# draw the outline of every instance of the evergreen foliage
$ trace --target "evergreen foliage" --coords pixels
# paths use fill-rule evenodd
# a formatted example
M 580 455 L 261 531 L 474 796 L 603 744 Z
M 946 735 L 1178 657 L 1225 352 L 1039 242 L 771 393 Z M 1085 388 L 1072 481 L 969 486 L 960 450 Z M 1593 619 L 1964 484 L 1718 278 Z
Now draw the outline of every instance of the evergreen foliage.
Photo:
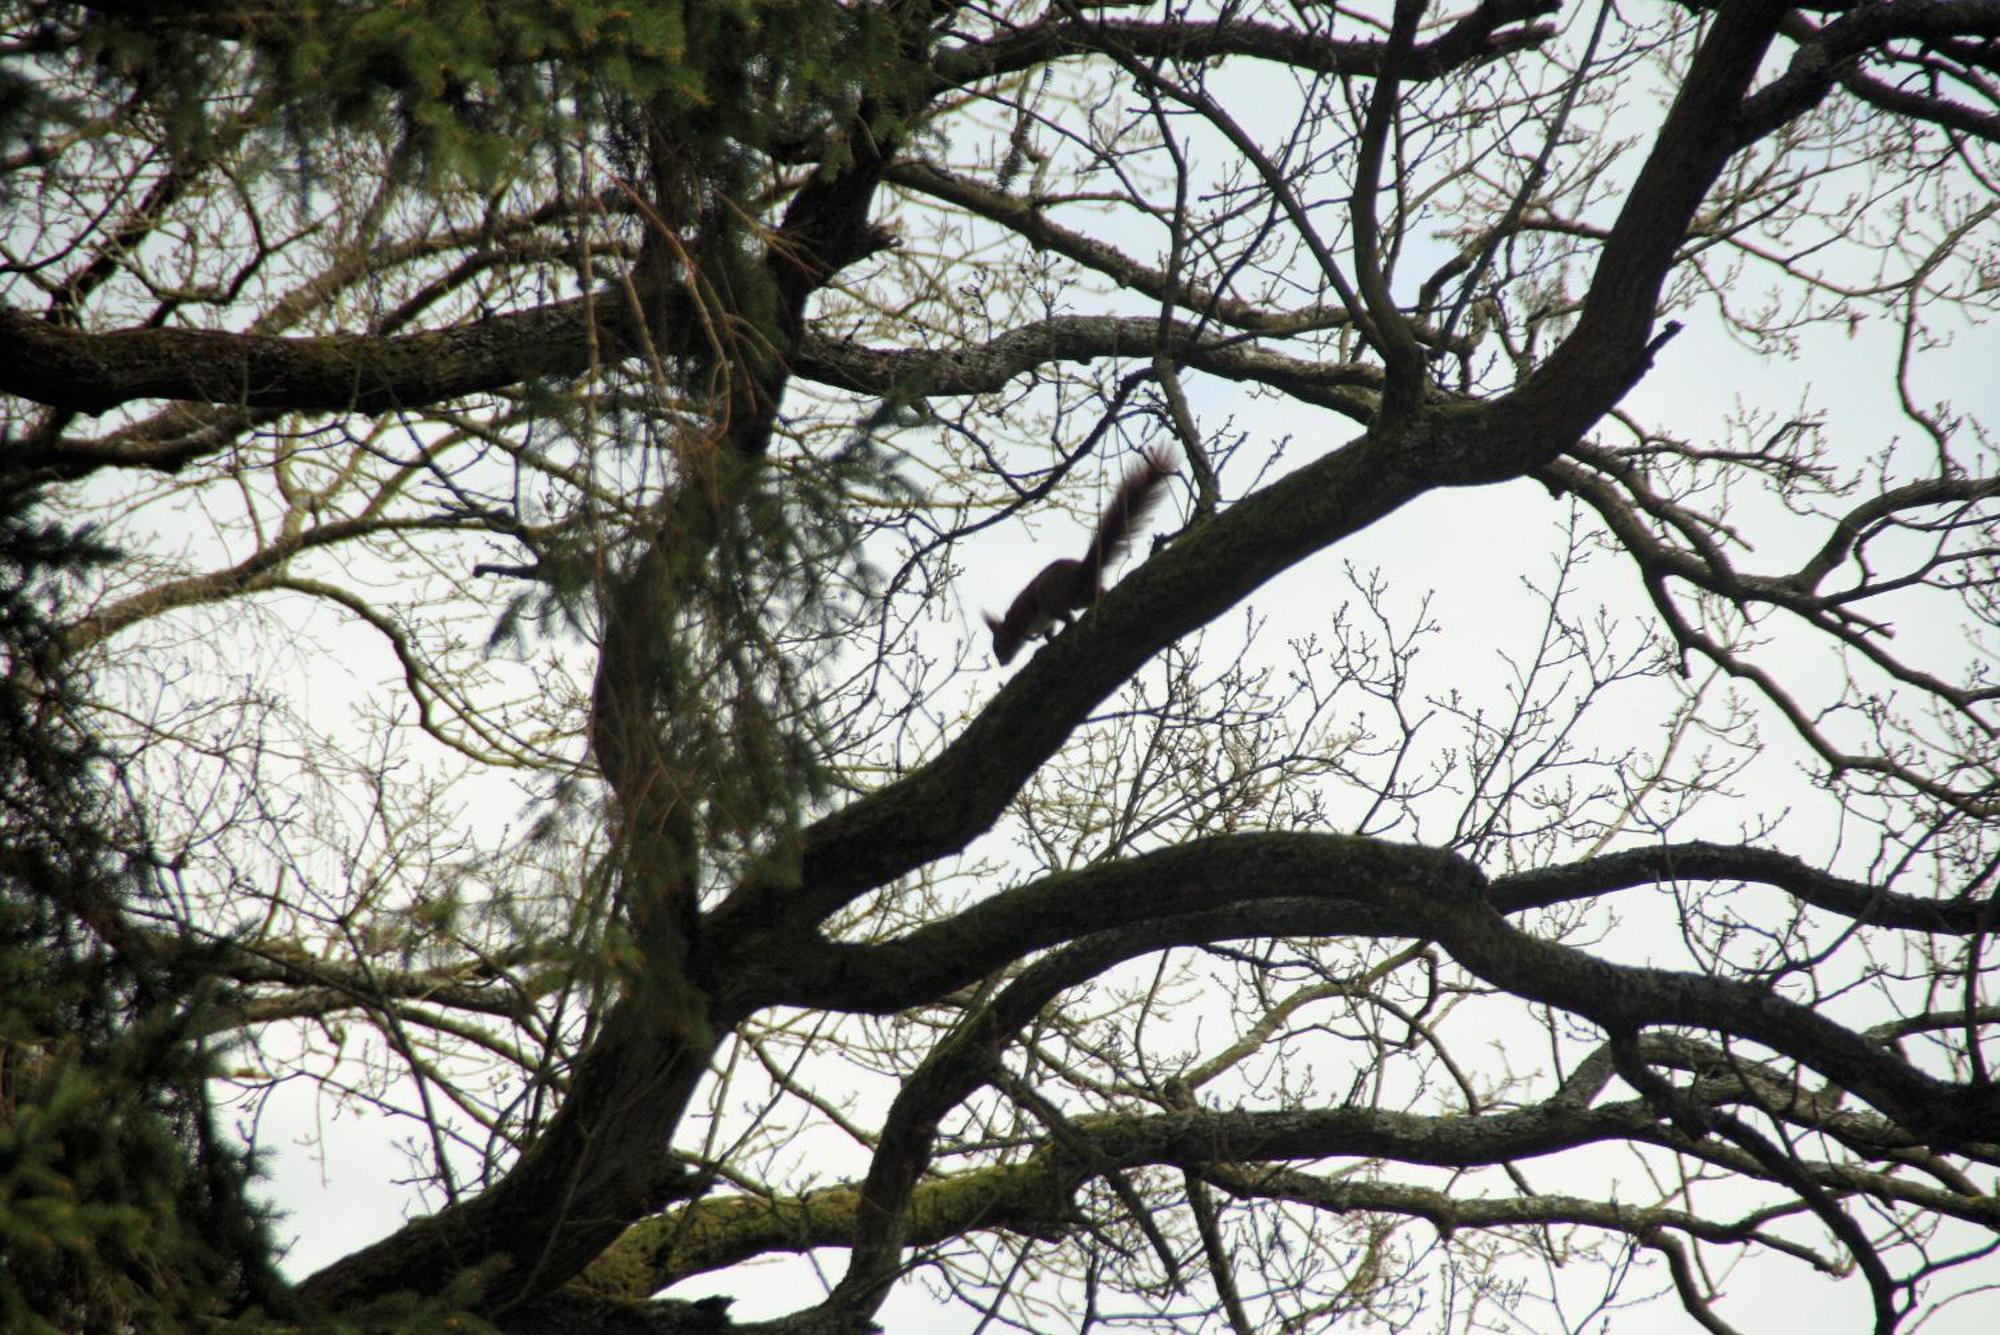
M 13 1332 L 189 1328 L 252 1303 L 279 1303 L 265 1224 L 244 1196 L 249 1167 L 240 1150 L 216 1137 L 204 1089 L 211 1062 L 197 1036 L 212 961 L 201 947 L 169 952 L 147 944 L 127 914 L 146 883 L 122 845 L 128 835 L 89 741 L 73 732 L 67 680 L 51 654 L 49 611 L 59 604 L 66 575 L 111 555 L 86 534 L 39 520 L 32 488 L 0 488 L 0 901 L 0 1326 Z
M 607 125 L 642 107 L 654 147 L 668 147 L 711 182 L 746 149 L 825 131 L 830 110 L 850 108 L 897 69 L 886 21 L 869 7 L 850 8 L 828 0 L 674 0 L 640 5 L 611 0 L 423 0 L 391 5 L 345 0 L 278 0 L 253 6 L 180 3 L 78 3 L 33 5 L 9 18 L 33 34 L 20 48 L 94 73 L 97 95 L 133 111 L 148 109 L 188 143 L 215 132 L 218 110 L 288 136 L 306 154 L 327 134 L 390 130 L 400 136 L 406 161 L 449 176 L 488 180 L 517 164 L 522 144 L 536 144 L 577 119 Z M 0 99 L 27 120 L 58 121 L 82 114 L 84 99 L 56 97 L 11 74 Z

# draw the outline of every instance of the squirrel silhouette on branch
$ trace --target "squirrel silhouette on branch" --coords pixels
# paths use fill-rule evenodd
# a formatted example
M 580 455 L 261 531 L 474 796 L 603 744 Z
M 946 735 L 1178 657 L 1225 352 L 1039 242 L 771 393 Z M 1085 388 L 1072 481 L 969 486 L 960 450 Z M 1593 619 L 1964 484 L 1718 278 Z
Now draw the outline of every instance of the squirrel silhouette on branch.
M 1074 622 L 1074 613 L 1088 608 L 1101 593 L 1105 568 L 1125 550 L 1135 532 L 1162 496 L 1160 485 L 1171 473 L 1171 460 L 1161 452 L 1148 450 L 1128 472 L 1099 519 L 1097 528 L 1083 559 L 1057 558 L 1042 569 L 1012 602 L 1003 618 L 984 617 L 993 635 L 993 651 L 1000 664 L 1007 664 L 1029 638 L 1053 638 L 1058 625 L 1066 629 Z

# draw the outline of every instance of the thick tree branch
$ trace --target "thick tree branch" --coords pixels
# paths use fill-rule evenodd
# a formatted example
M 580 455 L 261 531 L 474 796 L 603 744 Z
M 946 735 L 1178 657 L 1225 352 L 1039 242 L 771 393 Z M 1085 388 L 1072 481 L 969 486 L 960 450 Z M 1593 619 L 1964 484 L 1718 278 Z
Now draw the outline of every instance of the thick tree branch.
M 175 399 L 251 408 L 370 413 L 429 405 L 546 376 L 571 377 L 588 369 L 595 354 L 614 361 L 637 350 L 639 325 L 623 290 L 606 291 L 437 331 L 391 336 L 360 334 L 296 338 L 195 329 L 135 329 L 93 333 L 48 323 L 19 310 L 0 307 L 0 339 L 12 344 L 10 356 L 0 360 L 0 393 L 93 414 L 144 399 Z
M 1286 935 L 1302 929 L 1333 935 L 1415 935 L 1413 922 L 1382 914 L 1378 889 L 1390 882 L 1459 874 L 1451 857 L 1425 848 L 1354 838 L 1265 834 L 1215 837 L 1041 879 L 991 896 L 957 914 L 924 925 L 894 942 L 850 946 L 786 933 L 784 946 L 750 944 L 725 970 L 762 1003 L 887 1013 L 975 982 L 1013 959 L 1092 933 L 1144 928 L 1145 949 L 1245 936 Z M 1328 883 L 1354 888 L 1309 900 L 1296 897 Z
M 1296 398 L 1365 420 L 1383 380 L 1378 368 L 1362 364 L 1311 362 L 1264 350 L 1237 339 L 1205 335 L 1197 325 L 1169 321 L 1163 349 L 1161 323 L 1156 317 L 1054 316 L 1011 329 L 982 344 L 964 344 L 947 350 L 873 349 L 808 333 L 793 366 L 802 378 L 873 395 L 962 395 L 997 392 L 1021 376 L 1049 364 L 1121 357 L 1146 360 L 1163 351 L 1181 363 L 1231 381 L 1271 386 Z
M 1786 854 L 1766 849 L 1696 841 L 1623 851 L 1568 864 L 1531 870 L 1495 879 L 1489 896 L 1498 912 L 1512 913 L 1663 882 L 1750 882 L 1771 885 L 1812 906 L 1834 912 L 1863 925 L 1963 936 L 1992 931 L 2000 924 L 2000 898 L 1990 894 L 1982 899 L 1937 900 L 1899 893 L 1826 873 Z
M 1990 1142 L 2000 1118 L 2000 1087 L 1948 1083 L 1910 1065 L 1894 1053 L 1762 985 L 1696 974 L 1616 965 L 1519 930 L 1486 903 L 1465 898 L 1453 905 L 1444 896 L 1465 893 L 1449 881 L 1440 881 L 1438 897 L 1413 907 L 1429 920 L 1429 935 L 1476 975 L 1512 994 L 1562 1007 L 1616 1033 L 1661 1026 L 1709 1029 L 1759 1043 L 1802 1063 L 1942 1149 Z
M 1408 453 L 1366 436 L 1243 500 L 1214 520 L 1180 538 L 1106 595 L 1077 626 L 1040 651 L 931 763 L 814 824 L 808 831 L 799 887 L 748 886 L 719 911 L 722 925 L 741 914 L 758 919 L 816 921 L 855 897 L 923 863 L 955 851 L 990 825 L 1025 778 L 1063 743 L 1084 717 L 1154 652 L 1229 608 L 1268 578 L 1339 538 L 1363 528 L 1421 492 L 1425 485 L 1403 472 Z
M 1989 40 L 2000 35 L 2000 5 L 1991 0 L 1906 0 L 1896 4 L 1857 5 L 1822 26 L 1800 11 L 1786 15 L 1781 30 L 1798 45 L 1785 72 L 1744 101 L 1737 134 L 1739 145 L 1752 142 L 1817 106 L 1834 87 L 1841 86 L 1861 100 L 1900 115 L 1931 122 L 1989 139 L 2000 138 L 2000 117 L 1966 107 L 1934 93 L 1915 93 L 1898 81 L 1873 78 L 1863 72 L 1863 58 L 1871 56 L 1891 67 L 1903 62 L 1892 45 L 1899 41 L 1916 41 L 1927 51 L 1954 48 L 1965 39 L 1988 38 L 1983 56 L 1974 54 L 1972 67 L 1991 74 L 1995 66 Z
M 1678 255 L 1690 223 L 1736 146 L 1731 132 L 1744 93 L 1754 79 L 1786 7 L 1775 0 L 1744 0 L 1721 7 L 1695 54 L 1673 104 L 1601 250 L 1575 328 L 1523 386 L 1495 405 L 1509 425 L 1486 443 L 1496 449 L 1532 449 L 1549 459 L 1584 433 L 1643 374 L 1657 345 L 1649 342 L 1663 284 Z M 1542 460 L 1494 461 L 1504 471 Z
M 1140 57 L 1205 61 L 1236 57 L 1263 60 L 1312 73 L 1368 77 L 1382 71 L 1387 43 L 1373 40 L 1337 40 L 1320 31 L 1238 19 L 1219 23 L 1109 19 L 1062 12 L 991 40 L 943 49 L 932 62 L 940 82 L 959 87 L 1046 64 L 1072 53 L 1114 46 Z M 1405 79 L 1428 80 L 1544 43 L 1555 34 L 1554 26 L 1527 22 L 1557 12 L 1560 0 L 1485 0 L 1444 33 L 1416 46 L 1404 64 Z M 1529 25 L 1505 32 L 1499 30 L 1518 23 Z
M 1435 1116 L 1362 1108 L 1319 1108 L 1277 1112 L 1200 1109 L 1149 1115 L 1104 1114 L 1072 1119 L 1073 1142 L 1050 1141 L 1021 1162 L 924 1181 L 911 1194 L 906 1244 L 913 1246 L 950 1239 L 970 1229 L 1003 1229 L 1041 1237 L 1061 1236 L 1076 1224 L 1075 1192 L 1101 1170 L 1197 1164 L 1205 1177 L 1235 1190 L 1284 1177 L 1256 1167 L 1233 1172 L 1210 1165 L 1267 1164 L 1335 1158 L 1382 1158 L 1465 1169 L 1610 1141 L 1652 1138 L 1659 1120 L 1643 1101 L 1634 1099 L 1594 1108 L 1549 1103 L 1498 1113 Z M 633 1228 L 585 1278 L 619 1296 L 640 1297 L 681 1279 L 776 1251 L 795 1252 L 850 1244 L 862 1201 L 859 1187 L 845 1183 L 790 1198 L 716 1197 L 681 1205 Z M 1492 1211 L 1528 1223 L 1551 1198 L 1465 1202 L 1473 1212 Z M 1437 1201 L 1429 1193 L 1404 1199 L 1419 1217 L 1430 1217 Z M 1583 1203 L 1554 1197 L 1556 1209 L 1583 1209 Z M 1395 1188 L 1375 1183 L 1388 1209 Z

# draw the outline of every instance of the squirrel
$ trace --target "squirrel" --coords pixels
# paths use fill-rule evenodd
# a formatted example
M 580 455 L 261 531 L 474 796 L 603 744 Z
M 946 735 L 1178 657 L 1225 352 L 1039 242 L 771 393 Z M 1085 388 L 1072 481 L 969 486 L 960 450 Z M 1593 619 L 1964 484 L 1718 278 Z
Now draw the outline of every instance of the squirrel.
M 1137 529 L 1161 497 L 1160 485 L 1171 473 L 1171 460 L 1161 452 L 1148 450 L 1128 472 L 1099 519 L 1097 528 L 1083 559 L 1059 558 L 1049 563 L 1021 591 L 1002 618 L 984 617 L 993 637 L 993 651 L 1000 664 L 1007 665 L 1029 638 L 1053 638 L 1058 622 L 1064 629 L 1073 624 L 1073 612 L 1088 608 L 1101 593 L 1104 570 L 1124 550 Z

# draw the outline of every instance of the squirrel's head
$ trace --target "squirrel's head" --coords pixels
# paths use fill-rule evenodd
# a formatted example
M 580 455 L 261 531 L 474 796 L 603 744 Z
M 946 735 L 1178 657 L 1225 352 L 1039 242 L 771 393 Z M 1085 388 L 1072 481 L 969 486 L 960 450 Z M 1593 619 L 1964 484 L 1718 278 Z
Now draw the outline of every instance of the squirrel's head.
M 998 662 L 1003 665 L 1009 663 L 1024 643 L 1022 636 L 1010 632 L 1003 621 L 985 613 L 984 618 L 993 638 L 993 651 Z

